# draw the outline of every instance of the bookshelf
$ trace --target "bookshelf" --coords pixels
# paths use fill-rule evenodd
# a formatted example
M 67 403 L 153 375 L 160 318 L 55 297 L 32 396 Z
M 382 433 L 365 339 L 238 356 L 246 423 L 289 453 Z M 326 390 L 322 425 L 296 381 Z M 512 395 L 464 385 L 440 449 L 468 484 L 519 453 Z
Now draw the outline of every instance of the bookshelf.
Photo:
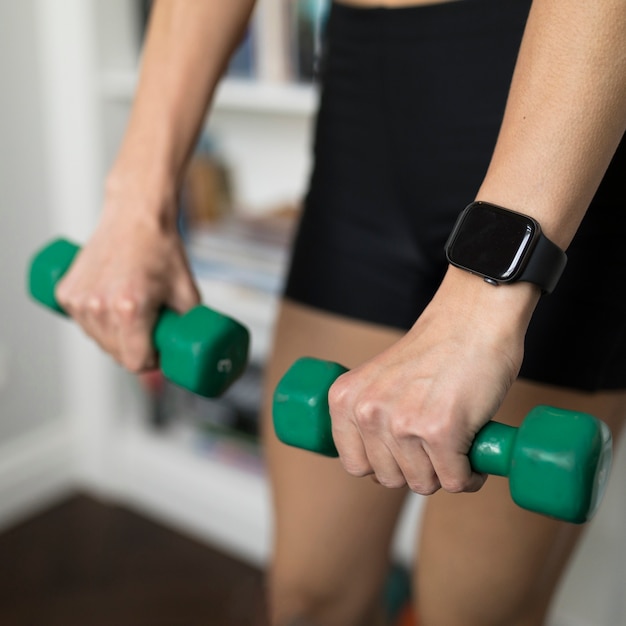
M 150 426 L 150 402 L 135 378 L 122 371 L 71 324 L 60 319 L 64 406 L 74 483 L 102 497 L 117 500 L 254 563 L 263 564 L 269 552 L 271 536 L 269 492 L 261 464 L 251 466 L 210 449 L 189 422 L 177 422 L 163 429 Z M 129 0 L 67 0 L 61 13 L 52 1 L 40 3 L 41 53 L 48 78 L 42 88 L 46 109 L 44 120 L 52 184 L 49 199 L 51 236 L 59 234 L 84 242 L 97 224 L 104 178 L 123 134 L 137 79 L 140 26 L 136 3 Z M 318 95 L 314 85 L 291 80 L 281 46 L 273 35 L 282 31 L 275 0 L 259 0 L 257 21 L 274 45 L 260 46 L 258 75 L 254 78 L 228 77 L 219 87 L 207 126 L 217 139 L 220 154 L 232 170 L 237 206 L 247 216 L 261 216 L 269 208 L 295 203 L 305 189 L 310 166 L 311 127 Z M 267 354 L 277 302 L 276 288 L 264 290 L 222 280 L 213 273 L 197 273 L 206 304 L 240 319 L 252 329 L 252 362 L 261 363 Z

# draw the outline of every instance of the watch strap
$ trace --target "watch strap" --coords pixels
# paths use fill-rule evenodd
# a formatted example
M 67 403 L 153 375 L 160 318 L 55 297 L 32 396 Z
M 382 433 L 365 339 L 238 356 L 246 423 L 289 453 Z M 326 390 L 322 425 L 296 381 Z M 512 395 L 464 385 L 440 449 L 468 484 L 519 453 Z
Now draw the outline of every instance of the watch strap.
M 562 274 L 567 262 L 567 254 L 541 232 L 540 233 L 529 259 L 519 276 L 519 280 L 531 282 L 539 286 L 543 292 L 548 294 L 552 292 L 556 286 Z

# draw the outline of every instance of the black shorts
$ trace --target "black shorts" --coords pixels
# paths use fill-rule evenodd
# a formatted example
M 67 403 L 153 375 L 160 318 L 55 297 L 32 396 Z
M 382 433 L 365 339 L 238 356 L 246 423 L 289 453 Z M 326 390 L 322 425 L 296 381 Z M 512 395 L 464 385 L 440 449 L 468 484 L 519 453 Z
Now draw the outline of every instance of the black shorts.
M 486 172 L 500 126 L 514 65 L 531 1 L 527 0 L 463 0 L 448 3 L 392 9 L 366 9 L 334 4 L 329 17 L 321 73 L 321 101 L 316 126 L 313 169 L 284 294 L 294 301 L 349 317 L 408 330 L 434 294 L 447 268 L 443 246 L 460 211 L 473 200 Z M 568 267 L 554 293 L 541 299 L 528 331 L 521 377 L 541 382 L 585 390 L 626 388 L 626 174 L 626 145 L 621 145 L 568 252 Z

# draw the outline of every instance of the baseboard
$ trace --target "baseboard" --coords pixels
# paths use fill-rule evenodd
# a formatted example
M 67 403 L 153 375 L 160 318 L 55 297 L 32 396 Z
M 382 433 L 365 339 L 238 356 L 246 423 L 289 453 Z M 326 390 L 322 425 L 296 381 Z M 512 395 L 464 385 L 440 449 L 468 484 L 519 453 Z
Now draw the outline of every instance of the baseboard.
M 61 419 L 0 444 L 0 530 L 4 530 L 60 500 L 72 492 L 75 486 L 72 463 L 73 454 L 69 428 L 59 426 Z
M 556 613 L 548 622 L 549 626 L 598 626 L 598 625 L 590 621 L 578 618 L 566 613 Z
M 172 439 L 139 429 L 130 429 L 117 441 L 114 464 L 117 486 L 116 496 L 128 506 L 178 530 L 194 536 L 255 565 L 261 565 L 266 562 L 269 549 L 270 521 L 269 495 L 264 477 L 194 453 L 186 447 L 179 446 Z

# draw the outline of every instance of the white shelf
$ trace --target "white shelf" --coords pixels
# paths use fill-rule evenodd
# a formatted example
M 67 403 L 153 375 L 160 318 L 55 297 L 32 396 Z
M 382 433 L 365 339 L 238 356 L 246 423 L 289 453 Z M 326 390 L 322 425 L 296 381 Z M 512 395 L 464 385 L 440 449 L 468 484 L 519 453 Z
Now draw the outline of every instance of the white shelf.
M 160 434 L 139 425 L 126 427 L 117 437 L 113 463 L 118 483 L 118 493 L 130 506 L 157 517 L 188 533 L 236 555 L 247 561 L 261 565 L 266 561 L 269 550 L 270 524 L 270 509 L 267 483 L 264 475 L 231 465 L 193 451 L 187 437 L 167 432 Z M 130 417 L 126 423 L 135 421 Z
M 263 82 L 253 80 L 235 79 L 228 78 L 222 81 L 216 92 L 213 109 L 218 111 L 222 110 L 303 116 L 311 116 L 316 108 L 318 97 L 317 87 L 310 84 L 290 84 Z M 137 83 L 137 72 L 116 70 L 109 70 L 102 73 L 99 83 L 100 95 L 106 100 L 113 102 L 131 102 Z
M 216 94 L 215 109 L 222 109 L 237 110 L 262 113 L 289 114 L 307 116 L 312 115 L 316 109 L 318 94 L 315 86 L 307 84 L 291 84 L 267 83 L 230 79 L 222 82 Z

